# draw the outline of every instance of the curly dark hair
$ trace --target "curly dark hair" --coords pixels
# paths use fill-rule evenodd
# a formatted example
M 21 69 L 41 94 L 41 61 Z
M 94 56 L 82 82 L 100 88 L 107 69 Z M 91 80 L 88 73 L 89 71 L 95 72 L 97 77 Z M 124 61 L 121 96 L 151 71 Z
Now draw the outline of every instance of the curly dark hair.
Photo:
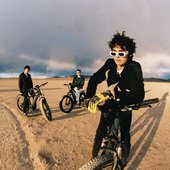
M 112 40 L 108 42 L 108 44 L 111 50 L 117 45 L 118 45 L 124 50 L 126 50 L 130 53 L 128 53 L 128 58 L 129 56 L 132 60 L 133 56 L 133 55 L 136 51 L 136 43 L 133 41 L 135 40 L 125 35 L 125 31 L 123 31 L 121 35 L 118 31 L 117 34 L 113 35 L 113 36 Z

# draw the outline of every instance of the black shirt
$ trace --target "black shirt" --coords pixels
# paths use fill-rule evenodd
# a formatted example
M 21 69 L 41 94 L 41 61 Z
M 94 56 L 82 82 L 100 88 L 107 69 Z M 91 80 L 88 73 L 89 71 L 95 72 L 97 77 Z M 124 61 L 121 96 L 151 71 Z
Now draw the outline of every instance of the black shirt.
M 27 77 L 25 73 L 24 75 L 24 72 L 20 74 L 19 77 L 19 89 L 21 93 L 27 92 L 28 89 L 33 88 L 33 86 L 32 79 L 30 74 L 27 74 Z
M 99 84 L 105 80 L 107 81 L 108 88 L 117 83 L 118 83 L 114 89 L 116 99 L 118 99 L 119 98 L 121 103 L 124 104 L 129 104 L 141 102 L 144 98 L 144 88 L 143 77 L 141 67 L 139 63 L 134 61 L 128 61 L 125 66 L 125 67 L 121 73 L 121 74 L 118 73 L 116 64 L 113 59 L 108 59 L 102 67 L 95 73 L 93 75 L 90 79 L 88 85 L 86 94 L 86 98 L 90 98 L 94 96 L 96 92 L 97 86 Z
M 79 89 L 82 89 L 84 85 L 85 79 L 83 76 L 78 77 L 77 74 L 73 79 L 73 80 L 72 84 Z

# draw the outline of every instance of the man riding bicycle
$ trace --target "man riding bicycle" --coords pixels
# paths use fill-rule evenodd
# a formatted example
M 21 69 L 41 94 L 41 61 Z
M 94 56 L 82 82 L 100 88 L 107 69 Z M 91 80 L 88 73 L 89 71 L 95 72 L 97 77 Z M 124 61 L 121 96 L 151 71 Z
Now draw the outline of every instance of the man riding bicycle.
M 82 93 L 82 89 L 84 85 L 85 79 L 81 74 L 81 70 L 79 68 L 76 73 L 77 74 L 73 79 L 72 86 L 73 84 L 75 92 L 76 98 L 76 103 L 79 104 L 80 100 L 79 102 L 80 96 L 81 91 Z
M 107 131 L 107 125 L 112 124 L 116 112 L 119 111 L 120 129 L 121 134 L 122 150 L 122 163 L 125 167 L 129 153 L 131 145 L 130 140 L 131 138 L 130 133 L 130 129 L 132 117 L 132 111 L 121 111 L 117 108 L 121 105 L 124 105 L 142 102 L 144 98 L 144 88 L 143 77 L 141 67 L 139 63 L 133 60 L 133 55 L 136 50 L 136 44 L 133 39 L 125 35 L 125 32 L 122 32 L 122 34 L 118 33 L 113 36 L 112 40 L 108 43 L 111 50 L 110 54 L 112 58 L 108 59 L 105 63 L 97 72 L 93 74 L 88 83 L 86 94 L 86 98 L 85 102 L 87 105 L 88 110 L 92 112 L 96 112 L 98 104 L 105 100 L 104 108 L 105 108 L 102 112 L 99 124 L 95 136 L 92 154 L 93 157 L 96 157 L 101 146 L 102 140 L 105 136 Z M 108 94 L 110 93 L 112 95 L 112 99 L 106 101 L 108 97 L 107 93 L 96 94 L 97 85 L 105 80 L 107 81 L 108 89 Z

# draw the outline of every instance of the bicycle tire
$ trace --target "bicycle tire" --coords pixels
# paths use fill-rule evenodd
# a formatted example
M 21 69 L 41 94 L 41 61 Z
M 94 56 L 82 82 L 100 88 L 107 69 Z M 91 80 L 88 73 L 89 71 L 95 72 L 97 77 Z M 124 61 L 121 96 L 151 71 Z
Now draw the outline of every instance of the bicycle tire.
M 41 98 L 40 101 L 40 109 L 42 114 L 47 121 L 51 121 L 52 120 L 52 116 L 51 111 L 47 102 L 45 98 Z
M 62 112 L 66 113 L 70 113 L 72 111 L 74 103 L 72 98 L 70 96 L 66 95 L 64 96 L 63 96 L 59 103 L 59 106 Z M 70 106 L 67 108 L 69 109 L 65 109 L 64 104 L 65 106 L 64 102 L 66 102 L 66 105 Z
M 16 98 L 17 102 L 16 100 L 17 104 L 17 108 L 21 111 L 23 112 L 23 106 L 24 98 L 20 93 L 19 96 L 18 94 Z
M 92 159 L 87 163 L 82 166 L 79 170 L 96 170 L 101 169 L 107 166 L 108 164 L 109 166 L 109 163 L 113 161 L 113 155 L 109 154 L 111 155 L 104 155 L 98 156 Z
M 115 168 L 113 165 L 113 155 L 111 154 L 107 155 L 104 155 L 98 156 L 92 159 L 87 163 L 82 166 L 79 170 L 99 170 L 107 168 L 107 169 L 109 168 L 111 170 L 123 170 L 123 168 L 120 162 L 121 161 L 117 161 Z

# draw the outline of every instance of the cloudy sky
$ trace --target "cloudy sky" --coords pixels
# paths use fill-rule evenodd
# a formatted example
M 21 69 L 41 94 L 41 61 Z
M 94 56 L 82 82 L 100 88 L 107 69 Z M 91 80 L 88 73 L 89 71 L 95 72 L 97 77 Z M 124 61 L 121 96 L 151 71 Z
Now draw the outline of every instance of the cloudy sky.
M 92 73 L 102 66 L 102 65 L 109 56 L 109 49 L 107 43 L 118 30 L 120 32 L 125 30 L 127 35 L 135 39 L 137 46 L 137 51 L 134 58 L 141 63 L 145 77 L 159 77 L 170 78 L 170 24 L 169 20 L 170 12 L 170 0 L 111 0 L 0 0 L 0 73 L 5 72 L 9 72 L 13 73 L 22 71 L 23 66 L 27 64 L 31 65 L 33 72 L 52 73 L 58 74 L 64 71 L 71 71 L 80 68 L 86 73 Z

